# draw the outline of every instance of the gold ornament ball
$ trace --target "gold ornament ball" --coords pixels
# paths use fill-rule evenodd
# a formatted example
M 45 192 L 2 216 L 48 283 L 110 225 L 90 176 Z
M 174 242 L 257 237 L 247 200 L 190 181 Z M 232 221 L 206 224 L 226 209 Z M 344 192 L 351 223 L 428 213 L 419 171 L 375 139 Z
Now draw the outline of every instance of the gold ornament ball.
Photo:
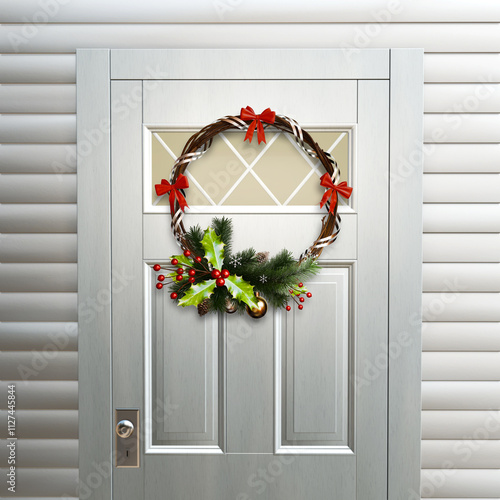
M 258 306 L 254 308 L 250 308 L 247 304 L 246 308 L 247 314 L 252 317 L 258 319 L 256 318 L 261 318 L 266 314 L 268 307 L 267 302 L 264 298 L 260 297 L 258 293 L 256 293 L 256 297 L 258 304 Z
M 230 314 L 231 314 L 235 313 L 238 309 L 238 304 L 236 301 L 228 299 L 226 302 L 225 308 L 227 313 Z

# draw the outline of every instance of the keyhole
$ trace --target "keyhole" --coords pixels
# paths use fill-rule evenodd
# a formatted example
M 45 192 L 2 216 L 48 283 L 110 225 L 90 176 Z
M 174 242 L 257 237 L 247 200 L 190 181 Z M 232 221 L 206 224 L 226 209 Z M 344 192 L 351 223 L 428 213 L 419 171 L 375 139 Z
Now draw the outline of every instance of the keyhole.
M 128 459 L 129 455 L 129 449 L 127 449 L 126 452 L 126 456 Z

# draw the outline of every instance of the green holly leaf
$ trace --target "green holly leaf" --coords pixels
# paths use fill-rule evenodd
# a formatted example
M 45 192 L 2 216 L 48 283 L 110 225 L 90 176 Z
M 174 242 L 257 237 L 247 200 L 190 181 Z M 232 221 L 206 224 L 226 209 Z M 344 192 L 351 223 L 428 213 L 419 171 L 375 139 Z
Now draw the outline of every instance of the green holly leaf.
M 296 287 L 291 290 L 293 290 L 292 295 L 297 296 L 307 293 L 308 290 L 307 289 L 305 286 L 301 287 L 297 287 L 299 286 Z
M 208 227 L 203 238 L 201 242 L 203 247 L 205 251 L 205 257 L 208 261 L 214 268 L 218 270 L 222 270 L 224 258 L 224 244 L 221 239 L 215 232 L 212 228 Z
M 202 302 L 205 299 L 209 298 L 212 294 L 216 285 L 216 280 L 207 280 L 209 281 L 204 281 L 198 284 L 194 284 L 189 288 L 185 294 L 179 301 L 179 305 L 183 307 L 192 305 L 196 306 Z
M 248 305 L 251 309 L 259 306 L 253 290 L 254 287 L 248 282 L 244 280 L 241 276 L 231 275 L 225 279 L 225 285 L 231 294 L 233 298 Z

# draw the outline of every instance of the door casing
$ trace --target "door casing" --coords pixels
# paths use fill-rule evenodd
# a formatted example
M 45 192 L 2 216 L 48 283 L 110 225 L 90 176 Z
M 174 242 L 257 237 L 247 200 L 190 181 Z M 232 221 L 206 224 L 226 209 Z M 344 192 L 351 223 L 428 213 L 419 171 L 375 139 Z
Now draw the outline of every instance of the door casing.
M 237 49 L 189 49 L 190 69 L 182 64 L 187 50 L 129 50 L 83 49 L 77 52 L 78 234 L 79 350 L 79 433 L 80 483 L 89 486 L 89 478 L 98 473 L 101 477 L 99 487 L 93 490 L 92 498 L 96 500 L 112 499 L 113 438 L 111 314 L 110 294 L 124 277 L 113 276 L 111 270 L 111 240 L 110 117 L 111 107 L 110 88 L 112 80 L 168 79 L 281 78 L 278 61 L 293 60 L 293 78 L 316 79 L 389 79 L 390 95 L 389 209 L 389 347 L 400 345 L 402 336 L 412 340 L 394 355 L 388 355 L 388 500 L 408 498 L 410 491 L 419 492 L 420 472 L 420 404 L 422 219 L 421 214 L 422 188 L 423 51 L 419 49 L 390 49 L 360 50 L 347 56 L 342 49 Z M 158 74 L 157 68 L 167 60 L 168 74 Z M 263 57 L 268 61 L 265 74 L 262 68 Z M 329 64 L 316 64 L 321 57 Z M 237 64 L 244 56 L 245 64 Z

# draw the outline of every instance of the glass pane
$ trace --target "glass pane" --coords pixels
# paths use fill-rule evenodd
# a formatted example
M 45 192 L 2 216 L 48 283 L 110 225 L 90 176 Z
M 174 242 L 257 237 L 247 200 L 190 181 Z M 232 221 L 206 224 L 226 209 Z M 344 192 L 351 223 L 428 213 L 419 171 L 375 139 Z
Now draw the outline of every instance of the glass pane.
M 297 145 L 290 134 L 268 131 L 266 133 L 267 144 L 263 143 L 259 145 L 256 138 L 250 143 L 244 140 L 244 132 L 232 131 L 221 134 L 214 138 L 211 148 L 198 160 L 192 162 L 187 170 L 190 186 L 186 193 L 187 202 L 191 206 L 317 206 L 324 192 L 319 180 L 324 171 L 319 161 L 306 154 Z M 171 168 L 193 132 L 153 132 L 152 137 L 152 173 L 151 200 L 154 205 L 168 205 L 168 196 L 157 197 L 153 186 L 165 178 L 169 178 Z M 336 159 L 341 170 L 341 180 L 350 181 L 350 139 L 348 131 L 315 131 L 310 133 L 324 151 L 328 152 Z

